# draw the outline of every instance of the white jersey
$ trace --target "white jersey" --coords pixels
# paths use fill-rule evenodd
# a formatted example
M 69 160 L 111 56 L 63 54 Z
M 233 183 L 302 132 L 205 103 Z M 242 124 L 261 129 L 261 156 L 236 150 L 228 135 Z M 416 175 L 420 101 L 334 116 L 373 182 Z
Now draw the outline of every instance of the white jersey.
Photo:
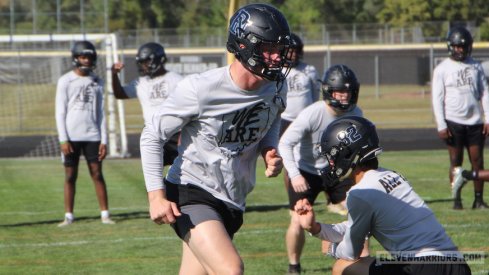
M 179 147 L 179 154 L 167 174 L 166 179 L 175 184 L 191 184 L 201 187 L 219 199 L 232 204 L 244 211 L 246 195 L 254 188 L 257 158 L 263 148 L 270 147 L 277 147 L 280 123 L 280 115 L 284 107 L 280 101 L 286 101 L 286 87 L 277 95 L 275 82 L 266 83 L 256 91 L 246 91 L 241 89 L 233 82 L 229 71 L 230 67 L 226 66 L 185 77 L 177 86 L 174 93 L 171 93 L 161 108 L 143 130 L 141 137 L 141 151 L 143 170 L 147 192 L 164 188 L 162 174 L 162 146 L 161 141 L 165 142 L 175 133 L 181 129 L 181 143 Z
M 460 62 L 447 58 L 436 67 L 433 74 L 432 87 L 432 103 L 438 131 L 442 130 L 447 128 L 446 120 L 465 125 L 474 125 L 484 123 L 484 116 L 487 123 L 489 119 L 489 88 L 480 63 L 469 57 L 464 62 Z
M 437 219 L 434 214 L 425 203 L 414 191 L 407 180 L 398 173 L 382 168 L 367 171 L 362 179 L 348 191 L 347 196 L 348 219 L 343 238 L 337 246 L 335 255 L 340 258 L 351 260 L 359 258 L 366 236 L 371 235 L 382 245 L 385 250 L 400 256 L 404 255 L 414 257 L 434 255 L 443 256 L 450 255 L 454 251 L 458 250 Z M 320 231 L 323 236 L 323 230 Z
M 302 110 L 319 99 L 319 95 L 320 87 L 318 79 L 319 79 L 316 68 L 314 66 L 299 62 L 297 66 L 292 67 L 286 79 L 288 88 L 287 99 L 287 106 L 284 112 L 282 113 L 281 118 L 292 122 Z
M 56 108 L 55 113 L 58 136 L 60 142 L 67 141 L 101 141 L 102 144 L 107 144 L 107 136 L 104 111 L 104 97 L 103 80 L 94 74 L 87 76 L 79 76 L 74 71 L 70 71 L 59 78 L 57 83 L 56 98 Z
M 319 170 L 327 164 L 326 157 L 321 157 L 319 151 L 322 133 L 330 123 L 339 117 L 348 115 L 359 116 L 364 116 L 362 111 L 357 105 L 353 110 L 344 113 L 338 116 L 334 114 L 332 109 L 326 102 L 321 100 L 304 109 L 285 131 L 280 139 L 279 146 L 279 152 L 283 159 L 284 166 L 286 169 L 290 178 L 300 175 L 299 169 L 312 174 L 320 175 Z
M 182 78 L 182 76 L 176 73 L 168 71 L 163 75 L 152 78 L 146 76 L 138 77 L 123 87 L 125 94 L 130 98 L 138 98 L 140 102 L 143 113 L 144 121 L 150 121 L 153 115 L 161 106 L 171 92 L 173 92 L 177 84 Z

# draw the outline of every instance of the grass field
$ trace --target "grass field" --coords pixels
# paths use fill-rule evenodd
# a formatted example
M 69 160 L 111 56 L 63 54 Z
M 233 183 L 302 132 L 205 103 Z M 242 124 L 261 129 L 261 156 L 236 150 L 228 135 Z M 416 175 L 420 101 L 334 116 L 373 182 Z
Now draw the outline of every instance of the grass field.
M 76 199 L 75 212 L 77 220 L 71 227 L 59 228 L 55 225 L 63 218 L 63 169 L 59 160 L 0 159 L 0 274 L 178 274 L 181 245 L 168 225 L 157 226 L 148 219 L 146 194 L 139 159 L 110 160 L 104 161 L 104 172 L 108 187 L 111 211 L 117 225 L 102 225 L 99 220 L 99 212 L 94 190 L 85 167 L 81 166 Z M 460 250 L 489 252 L 488 230 L 489 220 L 489 211 L 470 209 L 473 197 L 473 188 L 469 183 L 463 191 L 465 211 L 451 210 L 450 190 L 446 178 L 448 166 L 446 150 L 431 151 L 386 152 L 380 157 L 384 166 L 400 172 L 409 179 L 417 192 L 425 199 Z M 284 236 L 288 221 L 287 199 L 281 176 L 267 180 L 260 165 L 257 186 L 248 198 L 248 206 L 243 227 L 235 236 L 235 242 L 244 260 L 246 274 L 284 274 L 288 265 L 284 242 Z M 308 236 L 302 259 L 304 274 L 329 274 L 333 260 L 320 254 L 320 240 Z M 322 205 L 317 206 L 319 219 L 329 223 L 342 221 L 342 216 L 328 213 Z M 489 274 L 489 259 L 485 258 L 485 264 L 471 264 L 473 274 Z M 383 249 L 373 240 L 370 247 L 373 253 Z M 489 191 L 487 186 L 485 200 L 489 201 Z M 324 199 L 320 197 L 319 202 L 324 204 Z

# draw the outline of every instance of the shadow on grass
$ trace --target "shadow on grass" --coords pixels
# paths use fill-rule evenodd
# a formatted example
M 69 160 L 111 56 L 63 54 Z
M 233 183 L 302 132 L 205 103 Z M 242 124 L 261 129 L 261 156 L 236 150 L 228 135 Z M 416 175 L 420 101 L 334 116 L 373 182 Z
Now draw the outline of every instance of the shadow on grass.
M 111 217 L 114 221 L 119 222 L 126 220 L 141 219 L 149 219 L 149 213 L 146 211 L 135 211 L 137 212 L 121 213 L 115 214 L 111 214 Z M 63 220 L 58 219 L 56 220 L 39 221 L 33 222 L 25 222 L 21 223 L 9 224 L 0 225 L 0 229 L 1 227 L 5 228 L 14 227 L 30 226 L 41 225 L 58 224 Z M 76 221 L 100 221 L 100 216 L 83 216 L 81 217 L 76 217 Z

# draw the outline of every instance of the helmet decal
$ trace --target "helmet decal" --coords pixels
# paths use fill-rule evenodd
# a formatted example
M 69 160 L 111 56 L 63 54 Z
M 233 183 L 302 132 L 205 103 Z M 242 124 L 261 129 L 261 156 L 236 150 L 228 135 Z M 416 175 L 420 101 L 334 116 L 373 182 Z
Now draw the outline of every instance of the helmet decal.
M 233 20 L 230 25 L 230 32 L 237 36 L 239 38 L 244 38 L 245 34 L 244 30 L 245 31 L 248 25 L 252 24 L 252 22 L 248 19 L 250 19 L 250 15 L 247 11 L 242 9 L 238 13 Z

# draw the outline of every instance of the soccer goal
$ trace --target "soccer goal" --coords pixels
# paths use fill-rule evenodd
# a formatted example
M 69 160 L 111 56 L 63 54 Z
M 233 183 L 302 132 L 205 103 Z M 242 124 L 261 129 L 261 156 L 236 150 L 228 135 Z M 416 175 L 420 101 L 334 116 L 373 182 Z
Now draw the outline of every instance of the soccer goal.
M 117 37 L 113 34 L 54 34 L 50 35 L 6 35 L 0 36 L 0 143 L 9 141 L 22 147 L 16 150 L 23 150 L 22 155 L 28 157 L 60 157 L 60 150 L 57 135 L 55 119 L 55 104 L 56 84 L 59 77 L 72 69 L 71 48 L 75 41 L 84 40 L 90 41 L 95 45 L 98 56 L 96 73 L 105 80 L 106 89 L 106 107 L 105 111 L 109 136 L 108 157 L 124 157 L 128 156 L 127 139 L 124 117 L 124 106 L 122 102 L 115 99 L 112 92 L 111 65 L 118 60 L 117 47 Z

